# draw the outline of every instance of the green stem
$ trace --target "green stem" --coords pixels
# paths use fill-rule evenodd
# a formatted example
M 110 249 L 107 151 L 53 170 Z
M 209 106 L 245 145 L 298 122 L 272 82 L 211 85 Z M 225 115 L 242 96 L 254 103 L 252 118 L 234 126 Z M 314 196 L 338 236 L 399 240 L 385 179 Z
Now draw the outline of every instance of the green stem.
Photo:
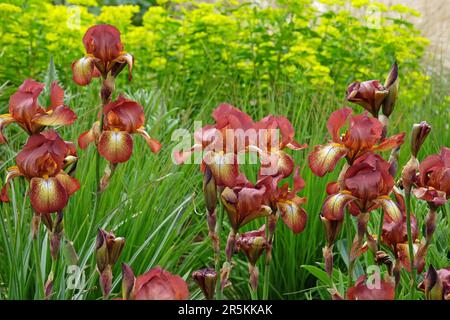
M 268 300 L 269 287 L 270 277 L 270 266 L 271 266 L 270 262 L 267 262 L 266 260 L 264 276 L 263 294 L 263 300 Z
M 258 300 L 258 297 L 257 290 L 253 290 L 250 285 L 251 300 Z
M 266 237 L 268 242 L 270 246 L 266 253 L 263 284 L 263 300 L 268 300 L 269 293 L 270 279 L 270 270 L 272 257 L 272 253 L 273 241 L 276 225 L 273 226 L 273 230 L 271 230 L 272 228 L 270 224 L 272 223 L 272 222 L 276 224 L 277 221 L 275 217 L 275 220 L 276 221 L 271 221 L 274 217 L 270 216 L 269 215 L 266 219 Z
M 41 262 L 41 260 L 39 254 L 39 243 L 38 239 L 32 239 L 33 253 L 34 258 L 35 262 L 36 273 L 37 283 L 37 298 L 39 299 L 43 299 L 44 297 L 44 281 L 42 277 Z
M 351 217 L 347 210 L 346 209 L 347 212 L 345 220 L 345 225 L 347 240 L 347 248 L 348 268 L 348 272 L 347 279 L 348 287 L 351 287 L 353 282 L 353 271 L 354 261 L 350 261 L 350 255 L 352 244 L 352 226 Z
M 414 252 L 412 235 L 411 224 L 411 197 L 410 192 L 406 192 L 405 199 L 406 197 L 406 217 L 407 229 L 408 243 L 410 259 L 411 277 L 411 284 L 410 299 L 413 300 L 415 296 L 416 282 L 416 272 L 414 264 Z
M 97 149 L 95 163 L 95 169 L 96 187 L 94 195 L 94 205 L 92 213 L 92 217 L 90 221 L 86 239 L 83 245 L 83 251 L 88 240 L 89 236 L 93 230 L 97 217 L 101 194 L 100 190 L 101 184 L 101 175 L 100 171 L 101 157 Z M 99 129 L 101 134 L 103 130 L 104 120 L 103 110 L 105 106 L 109 103 L 112 91 L 110 97 L 103 97 L 101 93 L 102 98 L 102 103 L 100 113 L 100 120 Z M 106 85 L 106 80 L 103 79 L 101 92 Z
M 215 270 L 217 277 L 216 286 L 215 290 L 216 292 L 215 296 L 217 301 L 218 300 L 222 300 L 223 299 L 222 295 L 220 274 L 221 272 L 220 245 L 220 238 L 222 227 L 224 215 L 224 211 L 223 204 L 218 211 L 217 221 L 216 225 L 216 229 L 215 231 L 216 235 L 219 239 L 219 251 L 215 253 L 215 257 L 214 261 L 215 265 Z
M 381 242 L 383 226 L 384 218 L 384 210 L 382 210 L 380 218 L 379 228 L 377 238 L 377 246 L 378 250 L 381 250 Z

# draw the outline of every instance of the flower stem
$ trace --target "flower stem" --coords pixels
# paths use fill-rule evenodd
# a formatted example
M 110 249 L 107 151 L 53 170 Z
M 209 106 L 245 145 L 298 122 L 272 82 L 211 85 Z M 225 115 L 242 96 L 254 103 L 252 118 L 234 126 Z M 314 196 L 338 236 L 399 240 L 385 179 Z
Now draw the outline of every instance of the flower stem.
M 351 234 L 352 234 L 351 230 L 352 226 L 351 222 L 351 218 L 350 213 L 349 215 L 347 211 L 345 222 L 345 225 L 347 241 L 347 248 L 348 268 L 348 280 L 347 278 L 348 287 L 352 287 L 353 275 L 353 267 L 354 261 L 350 261 L 350 253 L 352 244 L 351 240 L 352 238 Z
M 221 271 L 220 246 L 220 240 L 219 241 L 219 250 L 214 252 L 215 256 L 214 262 L 215 264 L 215 270 L 217 277 L 216 286 L 215 290 L 216 292 L 215 296 L 217 301 L 218 300 L 222 300 L 223 299 L 222 294 L 220 276 Z M 217 237 L 220 239 L 223 221 L 224 215 L 224 211 L 223 204 L 218 211 L 218 215 L 217 220 L 215 232 Z
M 377 238 L 377 247 L 380 252 L 381 249 L 381 242 L 383 226 L 384 218 L 384 210 L 382 210 L 380 218 L 379 228 Z
M 36 271 L 37 283 L 37 298 L 40 299 L 44 298 L 44 280 L 43 280 L 41 272 L 42 272 L 41 267 L 41 261 L 39 253 L 39 246 L 38 239 L 32 239 L 33 251 L 34 258 L 35 262 Z
M 406 217 L 407 229 L 408 243 L 410 260 L 411 276 L 411 282 L 410 299 L 413 300 L 415 296 L 416 282 L 416 272 L 414 264 L 414 252 L 412 235 L 411 224 L 411 197 L 410 192 L 407 192 L 405 196 L 406 200 Z
M 258 300 L 258 297 L 257 290 L 254 290 L 250 285 L 251 300 Z
M 96 188 L 94 192 L 94 205 L 87 234 L 88 235 L 92 233 L 97 217 L 101 194 L 100 190 L 101 188 L 101 171 L 100 169 L 101 157 L 97 149 L 95 163 L 95 168 Z M 103 111 L 105 106 L 110 102 L 112 93 L 113 91 L 114 85 L 111 85 L 111 78 L 109 82 L 105 78 L 102 83 L 100 94 L 102 102 L 100 110 L 100 124 L 99 126 L 100 136 L 103 130 L 104 118 Z M 83 248 L 83 250 L 89 237 L 87 236 Z
M 264 277 L 263 294 L 263 300 L 268 300 L 269 287 L 270 277 L 270 267 L 271 265 L 269 260 L 269 263 L 266 259 L 266 261 L 264 273 Z
M 266 251 L 266 255 L 264 272 L 263 287 L 263 300 L 268 300 L 269 293 L 270 277 L 270 269 L 272 257 L 272 252 L 273 242 L 276 226 L 277 220 L 277 216 L 268 216 L 266 220 L 266 236 L 269 246 Z

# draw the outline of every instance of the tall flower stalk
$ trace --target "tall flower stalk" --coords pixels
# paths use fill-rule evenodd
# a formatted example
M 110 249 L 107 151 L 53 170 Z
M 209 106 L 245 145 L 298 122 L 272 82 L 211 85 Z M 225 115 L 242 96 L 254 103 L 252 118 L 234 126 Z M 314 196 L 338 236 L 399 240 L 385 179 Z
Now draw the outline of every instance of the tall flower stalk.
M 92 232 L 97 219 L 101 193 L 104 191 L 116 169 L 118 163 L 126 162 L 130 158 L 133 147 L 133 140 L 131 134 L 135 133 L 143 136 L 152 151 L 156 153 L 160 150 L 161 144 L 156 140 L 151 138 L 144 127 L 145 121 L 144 110 L 142 106 L 136 102 L 121 96 L 114 102 L 112 98 L 115 88 L 115 79 L 125 67 L 128 67 L 128 79 L 131 80 L 132 76 L 131 72 L 134 62 L 133 56 L 125 51 L 120 38 L 120 31 L 112 25 L 97 25 L 88 29 L 83 38 L 83 43 L 86 50 L 86 56 L 72 63 L 73 79 L 76 84 L 83 86 L 87 85 L 96 77 L 101 77 L 101 85 L 100 90 L 101 106 L 99 112 L 99 120 L 94 123 L 91 129 L 80 135 L 78 141 L 80 148 L 85 149 L 90 143 L 94 142 L 98 150 L 95 161 L 96 187 L 94 194 L 94 204 L 93 213 L 87 234 Z M 106 158 L 109 162 L 101 177 L 101 157 Z

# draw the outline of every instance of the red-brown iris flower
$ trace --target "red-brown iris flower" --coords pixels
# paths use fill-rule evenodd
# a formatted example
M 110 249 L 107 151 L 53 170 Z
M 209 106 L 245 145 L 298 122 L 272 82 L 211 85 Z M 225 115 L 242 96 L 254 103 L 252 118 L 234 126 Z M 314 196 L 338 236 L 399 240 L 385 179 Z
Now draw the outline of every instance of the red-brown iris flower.
M 264 251 L 266 251 L 270 245 L 268 240 L 266 237 L 265 224 L 259 230 L 247 232 L 239 235 L 238 239 L 236 241 L 236 250 L 244 252 L 248 260 L 249 264 L 249 274 L 250 272 L 249 282 L 253 290 L 257 290 L 258 285 L 259 271 L 256 265 L 258 259 L 260 258 Z
M 180 276 L 172 274 L 158 266 L 141 275 L 136 278 L 131 268 L 127 264 L 122 264 L 122 273 L 123 277 L 122 282 L 122 289 L 123 299 L 130 300 L 185 300 L 189 297 L 189 293 L 187 284 Z
M 392 217 L 400 217 L 401 213 L 397 205 L 389 196 L 393 189 L 394 185 L 394 180 L 389 172 L 390 164 L 377 154 L 367 153 L 356 160 L 348 169 L 344 175 L 342 182 L 341 190 L 328 196 L 323 204 L 322 213 L 325 218 L 329 220 L 341 221 L 344 216 L 344 207 L 350 204 L 350 213 L 357 215 L 361 212 L 369 212 L 381 206 L 386 213 Z
M 120 38 L 120 32 L 115 26 L 104 24 L 90 27 L 86 32 L 83 38 L 83 43 L 86 50 L 86 56 L 72 63 L 73 81 L 79 85 L 83 86 L 89 84 L 93 77 L 97 77 L 101 75 L 105 80 L 110 73 L 114 78 L 121 72 L 126 65 L 128 65 L 129 77 L 131 81 L 132 74 L 132 70 L 134 59 L 132 55 L 124 51 L 124 47 Z
M 290 188 L 288 183 L 285 183 L 280 186 L 279 184 L 283 176 L 281 175 L 275 177 L 271 176 L 261 176 L 256 186 L 264 186 L 266 191 L 265 196 L 265 200 L 272 209 L 273 211 L 277 211 L 288 228 L 292 230 L 295 235 L 303 231 L 307 222 L 307 214 L 302 205 L 306 203 L 306 198 L 297 196 L 297 193 L 305 187 L 305 183 L 299 173 L 299 168 L 297 167 L 294 174 L 292 188 Z
M 3 135 L 3 130 L 5 126 L 15 122 L 30 135 L 38 133 L 48 126 L 71 125 L 77 118 L 76 114 L 68 107 L 64 105 L 64 90 L 55 82 L 52 83 L 50 89 L 50 106 L 44 108 L 39 105 L 38 99 L 44 88 L 45 84 L 37 82 L 32 79 L 26 79 L 15 93 L 10 97 L 9 106 L 9 113 L 0 115 L 0 144 L 8 142 Z
M 347 298 L 350 300 L 394 300 L 395 296 L 395 284 L 387 280 L 380 280 L 379 285 L 375 284 L 367 284 L 367 277 L 363 274 L 356 282 L 354 286 L 348 289 L 347 294 Z
M 398 67 L 396 62 L 392 67 L 384 85 L 383 85 L 377 80 L 372 80 L 361 82 L 357 81 L 349 85 L 347 92 L 347 100 L 359 104 L 368 111 L 377 119 L 381 106 L 383 105 L 383 114 L 387 117 L 389 117 L 393 109 L 397 95 L 398 85 Z
M 378 119 L 369 117 L 367 112 L 355 116 L 351 116 L 352 112 L 351 108 L 346 107 L 332 113 L 327 124 L 327 128 L 332 138 L 331 142 L 325 145 L 321 145 L 315 146 L 314 151 L 309 154 L 308 158 L 310 167 L 314 174 L 322 177 L 328 172 L 332 172 L 340 159 L 345 157 L 350 165 L 359 157 L 368 152 L 384 151 L 392 149 L 403 144 L 405 133 L 397 134 L 385 139 L 382 139 L 383 125 Z M 348 119 L 349 125 L 348 129 L 344 134 L 340 135 L 340 130 L 347 122 Z
M 184 163 L 196 152 L 203 152 L 201 168 L 204 172 L 206 164 L 209 167 L 213 175 L 217 186 L 223 187 L 224 186 L 232 188 L 235 184 L 235 181 L 239 174 L 237 158 L 237 154 L 246 152 L 248 145 L 256 143 L 257 136 L 254 123 L 251 117 L 244 112 L 228 104 L 221 104 L 213 111 L 212 116 L 215 121 L 215 125 L 207 125 L 198 130 L 194 134 L 194 145 L 188 150 L 175 151 L 173 155 L 176 162 L 180 164 Z
M 70 142 L 63 141 L 57 133 L 53 131 L 46 131 L 31 136 L 16 158 L 16 166 L 9 168 L 6 179 L 6 183 L 1 192 L 1 200 L 5 202 L 9 201 L 7 191 L 12 179 L 16 177 L 22 176 L 30 181 L 30 199 L 33 209 L 40 214 L 45 214 L 57 212 L 61 210 L 67 205 L 69 197 L 80 188 L 79 182 L 67 174 L 64 169 L 68 164 L 76 161 L 76 153 L 75 146 Z
M 421 162 L 419 166 L 419 174 L 417 180 L 417 187 L 413 191 L 414 195 L 419 199 L 427 201 L 430 205 L 437 207 L 445 204 L 450 197 L 450 148 L 442 147 L 439 154 L 430 155 Z
M 400 262 L 400 265 L 409 272 L 411 272 L 410 256 L 408 242 L 406 216 L 406 211 L 405 202 L 403 196 L 394 190 L 394 194 L 397 201 L 397 206 L 399 209 L 401 214 L 397 214 L 397 210 L 385 210 L 384 219 L 382 229 L 382 241 L 394 254 L 396 261 Z M 411 230 L 414 252 L 414 264 L 418 273 L 421 273 L 425 265 L 425 257 L 427 250 L 427 246 L 419 241 L 418 238 L 419 231 L 416 218 L 411 214 Z
M 85 149 L 90 143 L 94 142 L 97 144 L 99 153 L 106 159 L 114 164 L 128 161 L 131 156 L 133 148 L 133 141 L 132 134 L 138 134 L 144 137 L 147 144 L 154 153 L 159 152 L 161 145 L 158 141 L 150 137 L 144 127 L 145 122 L 144 109 L 140 104 L 121 95 L 116 101 L 111 102 L 104 107 L 103 112 L 104 122 L 102 131 L 100 134 L 99 121 L 95 122 L 92 128 L 88 131 L 80 135 L 78 142 L 81 149 Z
M 259 230 L 251 231 L 240 234 L 236 241 L 236 250 L 241 251 L 245 254 L 250 264 L 255 265 L 257 261 L 261 256 L 266 248 L 267 248 L 269 244 L 266 238 L 265 224 Z
M 250 182 L 247 179 L 242 173 L 237 177 L 235 186 L 233 188 L 225 187 L 221 195 L 222 202 L 226 210 L 233 230 L 237 234 L 239 228 L 257 218 L 267 216 L 271 214 L 272 210 L 266 205 L 267 201 L 266 194 L 266 187 L 263 185 L 254 185 Z
M 294 127 L 287 118 L 280 116 L 269 115 L 255 124 L 255 127 L 258 132 L 258 144 L 250 147 L 258 150 L 262 163 L 261 174 L 276 176 L 280 175 L 285 178 L 292 174 L 294 167 L 294 162 L 291 156 L 283 150 L 286 148 L 293 150 L 301 150 L 307 148 L 307 144 L 300 144 L 294 139 L 295 133 Z
M 402 195 L 394 191 L 398 206 L 400 210 L 401 214 L 399 215 L 396 214 L 392 215 L 393 211 L 387 211 L 384 218 L 382 229 L 382 242 L 389 246 L 394 252 L 397 244 L 402 243 L 407 243 L 408 239 L 407 238 L 406 210 L 404 199 Z M 411 229 L 413 242 L 417 239 L 418 235 L 418 231 L 416 218 L 411 214 Z

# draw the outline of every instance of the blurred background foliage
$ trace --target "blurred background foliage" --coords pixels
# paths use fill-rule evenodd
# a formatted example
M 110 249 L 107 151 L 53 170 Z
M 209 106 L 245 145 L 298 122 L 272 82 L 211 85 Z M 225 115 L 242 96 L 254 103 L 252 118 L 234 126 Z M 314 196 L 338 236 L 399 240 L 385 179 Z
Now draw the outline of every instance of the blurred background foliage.
M 367 0 L 279 0 L 263 4 L 253 1 L 222 0 L 212 3 L 197 1 L 175 0 L 171 1 L 117 0 L 98 1 L 94 0 L 3 0 L 0 6 L 0 83 L 8 82 L 14 89 L 27 77 L 41 79 L 52 56 L 58 70 L 59 80 L 67 86 L 72 85 L 70 67 L 72 61 L 81 57 L 84 49 L 80 40 L 88 27 L 98 23 L 115 24 L 121 31 L 126 50 L 135 55 L 136 61 L 133 86 L 144 88 L 169 85 L 169 91 L 181 86 L 188 96 L 202 95 L 202 88 L 211 82 L 226 83 L 217 90 L 240 90 L 251 83 L 258 92 L 259 103 L 263 103 L 268 91 L 280 86 L 305 86 L 334 92 L 341 96 L 347 84 L 355 80 L 382 78 L 395 59 L 401 65 L 402 79 L 402 96 L 412 104 L 419 103 L 430 82 L 420 63 L 428 42 L 408 19 L 420 13 L 401 5 L 387 6 L 381 3 Z

